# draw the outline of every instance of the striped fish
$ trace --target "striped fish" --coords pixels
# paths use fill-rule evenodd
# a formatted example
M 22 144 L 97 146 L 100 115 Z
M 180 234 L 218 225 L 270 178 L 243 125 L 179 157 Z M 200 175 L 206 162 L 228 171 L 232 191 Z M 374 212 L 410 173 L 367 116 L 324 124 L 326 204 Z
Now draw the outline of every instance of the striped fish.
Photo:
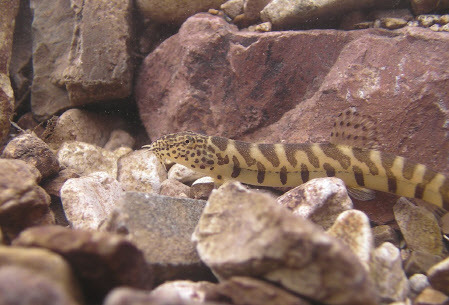
M 421 199 L 442 208 L 449 209 L 449 180 L 442 174 L 432 170 L 423 165 L 402 157 L 372 149 L 365 149 L 351 146 L 328 143 L 316 144 L 263 144 L 243 142 L 215 136 L 207 136 L 191 132 L 183 132 L 174 134 L 168 134 L 148 145 L 144 146 L 155 153 L 162 162 L 166 159 L 186 166 L 212 177 L 220 184 L 228 180 L 234 180 L 253 185 L 278 187 L 297 186 L 313 178 L 326 177 L 336 177 L 342 179 L 348 187 L 363 188 L 392 193 L 401 196 Z

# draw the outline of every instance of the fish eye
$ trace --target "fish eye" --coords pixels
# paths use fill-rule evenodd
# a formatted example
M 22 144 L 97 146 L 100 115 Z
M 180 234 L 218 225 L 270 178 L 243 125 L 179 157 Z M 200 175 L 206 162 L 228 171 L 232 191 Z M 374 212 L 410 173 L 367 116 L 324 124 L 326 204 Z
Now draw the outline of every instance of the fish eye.
M 184 144 L 189 144 L 193 142 L 194 142 L 192 137 L 188 136 L 190 137 L 188 137 L 184 140 Z

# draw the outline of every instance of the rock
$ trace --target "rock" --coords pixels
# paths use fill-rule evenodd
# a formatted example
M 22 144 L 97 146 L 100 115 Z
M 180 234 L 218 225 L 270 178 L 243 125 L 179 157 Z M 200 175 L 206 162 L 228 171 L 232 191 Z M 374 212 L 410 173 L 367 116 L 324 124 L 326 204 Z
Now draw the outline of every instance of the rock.
M 227 15 L 232 19 L 233 19 L 237 16 L 243 13 L 244 0 L 228 0 L 219 7 L 225 12 L 226 16 Z
M 44 130 L 44 129 L 40 124 L 40 122 L 35 119 L 32 113 L 33 112 L 27 112 L 18 119 L 17 124 L 20 127 L 24 130 L 31 131 L 39 137 L 43 134 Z
M 193 182 L 190 191 L 190 197 L 196 199 L 202 199 L 207 200 L 215 186 L 215 184 L 212 177 L 204 177 L 198 179 Z
M 217 277 L 222 280 L 235 276 L 255 277 L 267 280 L 304 297 L 327 304 L 376 304 L 376 299 L 373 293 L 371 284 L 365 270 L 354 254 L 339 242 L 322 231 L 319 227 L 304 219 L 296 216 L 277 204 L 275 199 L 267 194 L 245 189 L 240 183 L 230 182 L 213 191 L 192 237 L 197 244 L 197 251 L 201 258 L 212 270 Z
M 197 302 L 202 304 L 209 301 L 220 301 L 220 297 L 224 302 L 223 297 L 218 296 L 217 290 L 218 288 L 216 284 L 210 282 L 200 281 L 202 282 L 182 281 L 177 281 L 167 282 L 159 286 L 150 293 L 150 296 L 156 299 L 165 300 L 170 300 L 174 303 Z
M 206 266 L 201 262 L 195 250 L 195 246 L 191 240 L 191 235 L 199 219 L 205 204 L 204 201 L 195 200 L 184 198 L 175 198 L 151 194 L 131 192 L 126 192 L 116 204 L 117 208 L 110 216 L 104 227 L 107 231 L 124 234 L 143 251 L 147 262 L 154 269 L 155 281 L 159 283 L 168 280 L 178 279 L 207 280 L 213 278 Z
M 418 273 L 413 275 L 409 278 L 410 293 L 410 297 L 413 299 L 418 295 L 426 288 L 430 286 L 430 284 L 427 278 L 428 277 L 423 274 Z
M 86 229 L 97 230 L 111 213 L 115 206 L 116 202 L 120 197 L 123 191 L 122 187 L 119 182 L 105 172 L 96 172 L 86 176 L 78 178 L 72 178 L 67 180 L 62 187 L 60 192 L 65 214 L 71 226 L 76 229 Z
M 396 18 L 403 19 L 409 21 L 411 21 L 415 18 L 409 9 L 391 9 L 389 10 L 374 10 L 369 12 L 367 17 L 371 20 L 381 19 L 386 18 Z
M 440 218 L 439 223 L 442 233 L 442 234 L 446 235 L 449 234 L 449 213 L 446 213 Z
M 266 5 L 270 3 L 272 1 L 270 0 L 246 0 L 243 7 L 245 16 L 247 19 L 254 22 L 260 19 L 260 13 Z
M 442 25 L 448 24 L 449 22 L 449 14 L 444 14 L 446 15 L 441 15 L 439 19 L 439 23 Z
M 4 159 L 0 159 L 0 225 L 3 235 L 3 239 L 10 240 L 16 236 L 20 231 L 30 226 L 55 223 L 49 209 L 50 197 L 37 183 L 40 178 L 40 174 L 38 170 L 30 166 L 22 160 Z
M 45 249 L 13 247 L 0 246 L 0 304 L 30 304 L 28 305 L 45 304 L 82 304 L 82 296 L 79 285 L 66 261 L 60 256 Z
M 411 0 L 411 6 L 415 14 L 416 15 L 423 14 L 431 12 L 435 10 L 440 10 L 449 8 L 449 1 L 445 0 L 441 1 L 437 0 Z
M 32 112 L 41 119 L 48 119 L 53 114 L 61 110 L 72 106 L 67 92 L 63 85 L 63 71 L 69 64 L 68 60 L 70 51 L 75 23 L 75 15 L 71 8 L 70 2 L 65 0 L 31 0 L 30 4 L 33 14 L 32 32 L 33 66 L 33 78 L 31 90 L 31 102 Z
M 53 177 L 52 179 L 48 180 L 43 183 L 42 187 L 48 194 L 53 196 L 60 197 L 60 191 L 65 182 L 69 179 L 73 178 L 77 178 L 81 177 L 76 172 L 69 168 L 68 169 L 64 169 L 58 172 L 57 176 Z
M 131 148 L 134 146 L 135 140 L 129 133 L 125 131 L 120 129 L 116 129 L 111 132 L 110 137 L 108 141 L 104 146 L 104 148 L 113 151 L 118 148 L 121 147 L 127 147 Z
M 6 139 L 9 133 L 10 124 L 14 111 L 14 94 L 9 77 L 9 70 L 12 53 L 13 40 L 13 36 L 15 24 L 15 19 L 18 12 L 20 0 L 14 0 L 11 1 L 0 2 L 0 8 L 2 19 L 0 23 L 0 35 L 2 38 L 0 42 L 0 119 L 0 144 L 2 144 Z
M 400 255 L 400 251 L 393 244 L 386 242 L 374 250 L 372 255 L 371 270 L 371 276 L 377 288 L 378 294 L 382 303 L 388 303 L 398 301 L 405 301 L 406 298 L 409 292 L 409 285 L 408 280 L 402 268 L 402 261 Z
M 80 105 L 93 102 L 124 98 L 131 94 L 133 71 L 133 65 L 131 59 L 131 25 L 133 4 L 131 0 L 100 1 L 96 0 L 79 1 L 79 5 L 72 7 L 75 12 L 76 19 L 74 27 L 74 36 L 72 41 L 69 66 L 63 73 L 65 86 L 69 95 L 70 103 L 74 105 Z M 108 39 L 103 39 L 106 32 Z
M 40 172 L 43 179 L 55 175 L 59 170 L 59 164 L 56 156 L 47 144 L 39 138 L 33 134 L 26 133 L 16 137 L 8 143 L 8 144 L 4 149 L 2 155 L 3 158 L 19 159 L 24 161 L 32 166 L 36 167 Z
M 437 15 L 419 15 L 418 17 L 417 15 L 417 19 L 419 23 L 419 24 L 425 27 L 430 27 L 435 24 L 439 22 L 440 17 Z
M 190 187 L 182 183 L 177 180 L 171 179 L 167 179 L 162 182 L 161 185 L 160 195 L 168 196 L 173 197 L 188 198 L 190 197 L 191 189 Z M 198 198 L 192 197 L 192 198 L 196 199 L 200 199 Z
M 312 304 L 297 296 L 266 282 L 247 277 L 233 277 L 219 284 L 216 290 L 221 294 L 232 300 L 233 304 L 246 305 L 257 305 L 261 304 L 268 305 L 275 305 L 279 304 L 288 305 L 305 305 Z
M 390 226 L 388 225 L 381 225 L 373 228 L 372 229 L 373 236 L 374 240 L 374 245 L 376 248 L 385 242 L 388 242 L 392 244 L 397 247 L 399 247 L 399 237 L 395 230 Z
M 218 17 L 199 13 L 188 19 L 176 34 L 168 39 L 145 59 L 136 82 L 136 98 L 142 120 L 150 137 L 154 139 L 171 132 L 189 130 L 254 142 L 320 142 L 328 140 L 331 128 L 336 116 L 350 105 L 357 107 L 358 111 L 372 116 L 382 128 L 377 129 L 381 149 L 415 160 L 449 175 L 449 164 L 445 152 L 449 151 L 449 141 L 445 140 L 447 130 L 443 127 L 449 116 L 443 109 L 449 105 L 441 94 L 449 87 L 449 81 L 446 76 L 449 59 L 447 48 L 449 36 L 444 33 L 437 33 L 421 28 L 406 27 L 395 32 L 378 29 L 350 31 L 319 30 L 274 32 L 269 34 L 239 31 Z M 386 213 L 393 197 L 381 199 L 365 204 Z M 387 49 L 389 56 L 384 56 Z
M 277 199 L 278 203 L 292 211 L 296 215 L 304 217 L 310 220 L 326 229 L 330 228 L 340 213 L 347 210 L 352 209 L 352 202 L 348 195 L 343 181 L 337 178 L 318 178 L 303 184 L 289 191 Z
M 449 303 L 449 299 L 447 296 L 440 292 L 431 288 L 427 288 L 423 290 L 423 292 L 414 300 L 413 304 L 416 305 L 445 305 Z
M 111 132 L 116 128 L 124 126 L 124 121 L 114 116 L 107 116 L 83 110 L 75 109 L 71 109 L 66 111 L 59 117 L 55 123 L 55 125 L 45 140 L 51 147 L 56 149 L 65 142 L 70 141 L 76 141 L 90 143 L 101 147 L 105 145 L 110 137 Z
M 411 275 L 417 273 L 426 273 L 429 268 L 438 263 L 442 260 L 442 257 L 438 255 L 433 255 L 426 252 L 418 251 L 409 251 L 406 256 L 403 263 L 403 267 L 407 275 Z
M 95 145 L 76 141 L 68 141 L 61 146 L 57 154 L 58 160 L 62 167 L 69 168 L 79 175 L 84 176 L 99 171 L 108 173 L 112 177 L 117 177 L 117 161 L 119 157 L 114 153 Z
M 389 17 L 391 18 L 384 18 L 380 19 L 381 23 L 381 27 L 388 29 L 393 30 L 404 27 L 408 24 L 408 20 L 401 18 L 393 18 Z
M 73 230 L 58 226 L 44 226 L 32 228 L 24 231 L 12 242 L 15 246 L 38 247 L 48 249 L 61 255 L 71 266 L 76 272 L 84 291 L 88 297 L 95 298 L 103 297 L 111 288 L 121 285 L 137 288 L 150 289 L 152 285 L 152 278 L 153 274 L 146 264 L 142 252 L 135 247 L 131 242 L 120 236 L 101 232 L 93 232 L 78 230 Z
M 177 180 L 183 183 L 190 183 L 200 178 L 206 176 L 203 174 L 195 171 L 183 165 L 179 164 L 174 164 L 170 169 L 168 172 L 168 179 L 172 179 Z
M 446 258 L 446 259 L 436 264 L 430 268 L 427 272 L 428 277 L 429 281 L 433 288 L 438 290 L 448 295 L 449 295 L 449 258 Z
M 135 191 L 149 193 L 159 193 L 161 189 L 161 183 L 167 179 L 167 173 L 162 165 L 154 154 L 146 149 L 138 150 L 121 157 L 117 162 L 118 169 L 117 178 L 125 191 Z
M 368 271 L 371 254 L 373 250 L 374 242 L 369 220 L 367 216 L 363 212 L 356 210 L 349 210 L 341 213 L 335 221 L 334 225 L 326 232 L 330 235 L 341 241 L 351 249 L 354 254 L 356 254 L 359 259 Z
M 438 223 L 433 214 L 424 208 L 414 205 L 409 201 L 402 197 L 394 207 L 394 214 L 402 234 L 409 248 L 416 251 L 419 251 L 435 255 L 441 255 L 443 250 L 442 235 Z
M 157 0 L 137 0 L 136 4 L 139 11 L 143 16 L 159 23 L 180 25 L 184 20 L 198 12 L 205 11 L 211 8 L 218 8 L 226 0 L 198 0 L 190 1 L 168 0 L 161 2 Z

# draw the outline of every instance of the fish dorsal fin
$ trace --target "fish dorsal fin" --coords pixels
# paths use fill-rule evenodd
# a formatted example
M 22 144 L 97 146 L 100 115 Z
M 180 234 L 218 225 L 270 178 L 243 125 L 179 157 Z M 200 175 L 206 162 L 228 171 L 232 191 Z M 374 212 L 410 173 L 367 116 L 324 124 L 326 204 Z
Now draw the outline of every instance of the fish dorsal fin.
M 350 107 L 339 114 L 334 123 L 330 138 L 330 142 L 334 144 L 353 146 L 361 148 L 376 149 L 378 148 L 376 124 L 375 120 L 369 116 L 360 114 L 355 107 Z

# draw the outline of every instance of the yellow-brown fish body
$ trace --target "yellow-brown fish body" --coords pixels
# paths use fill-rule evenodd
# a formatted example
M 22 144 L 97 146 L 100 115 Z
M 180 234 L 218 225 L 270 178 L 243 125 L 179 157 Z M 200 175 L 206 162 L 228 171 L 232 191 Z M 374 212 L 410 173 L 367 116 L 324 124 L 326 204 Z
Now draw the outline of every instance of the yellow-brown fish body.
M 167 159 L 186 166 L 212 177 L 219 183 L 229 180 L 235 180 L 252 185 L 271 186 L 275 187 L 284 186 L 297 186 L 313 178 L 326 177 L 336 177 L 342 179 L 348 187 L 361 187 L 395 194 L 406 197 L 422 199 L 445 209 L 449 209 L 449 180 L 442 174 L 429 169 L 425 165 L 417 163 L 399 156 L 374 150 L 328 143 L 316 144 L 264 144 L 236 141 L 221 137 L 207 136 L 191 132 L 183 132 L 164 136 L 146 147 L 155 153 L 161 161 Z

